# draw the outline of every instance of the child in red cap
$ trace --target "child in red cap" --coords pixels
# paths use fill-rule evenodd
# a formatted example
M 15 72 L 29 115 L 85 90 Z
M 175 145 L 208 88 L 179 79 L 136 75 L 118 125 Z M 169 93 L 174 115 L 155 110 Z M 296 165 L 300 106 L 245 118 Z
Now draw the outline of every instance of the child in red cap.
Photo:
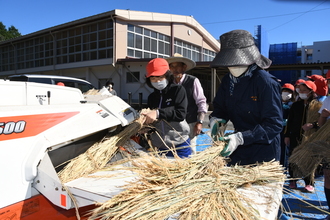
M 315 92 L 317 96 L 317 100 L 321 102 L 323 102 L 326 98 L 328 94 L 328 86 L 327 81 L 323 76 L 319 75 L 311 75 L 313 76 L 308 76 L 309 79 L 314 82 L 316 86 L 316 90 Z
M 146 68 L 147 72 L 146 77 L 146 84 L 155 90 L 148 96 L 147 106 L 152 110 L 148 113 L 144 114 L 146 117 L 145 124 L 151 124 L 155 127 L 155 131 L 151 135 L 151 142 L 154 148 L 157 148 L 167 156 L 173 156 L 172 150 L 175 150 L 178 156 L 182 158 L 187 157 L 191 154 L 190 141 L 189 137 L 190 129 L 188 124 L 185 119 L 186 117 L 188 103 L 184 87 L 173 83 L 173 76 L 169 69 L 169 64 L 164 58 L 155 58 L 148 63 Z
M 288 117 L 290 109 L 294 101 L 294 96 L 293 98 L 294 91 L 295 89 L 293 85 L 289 83 L 285 83 L 282 87 L 282 95 L 281 93 L 282 98 L 282 102 L 283 122 L 283 128 L 281 134 L 281 149 L 280 164 L 284 166 L 287 170 L 288 168 L 288 162 L 287 162 L 289 155 L 289 146 L 287 146 L 284 142 L 284 133 L 287 122 Z
M 291 155 L 293 151 L 301 142 L 303 137 L 304 131 L 302 125 L 306 124 L 306 118 L 310 102 L 314 99 L 316 90 L 316 86 L 314 82 L 310 81 L 305 81 L 300 83 L 299 97 L 301 99 L 293 103 L 290 110 L 286 127 L 284 134 L 285 138 L 284 141 L 287 147 L 289 145 L 289 155 Z M 311 177 L 304 177 L 305 185 L 305 192 L 314 192 L 314 183 Z M 293 189 L 297 188 L 297 183 L 296 185 L 297 180 L 290 180 L 289 188 Z M 291 178 L 295 177 L 293 174 L 292 166 L 289 163 L 289 173 Z

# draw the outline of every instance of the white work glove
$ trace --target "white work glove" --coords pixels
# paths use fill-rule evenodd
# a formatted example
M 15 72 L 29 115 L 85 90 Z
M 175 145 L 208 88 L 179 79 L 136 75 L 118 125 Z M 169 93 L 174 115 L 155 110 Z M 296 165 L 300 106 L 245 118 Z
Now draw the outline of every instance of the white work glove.
M 225 125 L 226 124 L 226 120 L 219 118 L 214 117 L 210 118 L 210 124 L 209 124 L 211 132 L 211 136 L 215 142 L 216 141 L 217 141 L 219 137 L 219 129 L 221 125 Z
M 244 143 L 244 141 L 243 136 L 241 132 L 236 132 L 238 133 L 231 134 L 225 137 L 221 138 L 220 139 L 220 140 L 224 140 L 226 143 L 225 147 L 224 148 L 221 152 L 220 154 L 224 157 L 229 156 L 236 150 L 239 145 L 243 145 Z

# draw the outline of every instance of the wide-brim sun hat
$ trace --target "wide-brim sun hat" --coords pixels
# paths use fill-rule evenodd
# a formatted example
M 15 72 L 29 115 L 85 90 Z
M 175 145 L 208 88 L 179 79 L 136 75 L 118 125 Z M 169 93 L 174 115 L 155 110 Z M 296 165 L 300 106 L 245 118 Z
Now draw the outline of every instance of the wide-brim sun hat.
M 152 76 L 161 76 L 165 74 L 169 69 L 169 65 L 167 61 L 165 59 L 161 58 L 157 58 L 150 60 L 146 67 L 147 72 L 146 77 L 148 78 Z
M 186 71 L 187 71 L 194 68 L 196 65 L 196 63 L 192 60 L 188 58 L 184 57 L 180 54 L 179 53 L 175 53 L 174 56 L 167 58 L 165 58 L 169 65 L 170 64 L 176 62 L 181 62 L 185 64 L 187 66 Z
M 224 34 L 220 36 L 220 52 L 216 56 L 211 63 L 210 67 L 220 67 L 243 66 L 247 66 L 256 63 L 260 68 L 265 69 L 269 68 L 272 62 L 271 60 L 261 55 L 259 50 L 255 44 L 255 41 L 252 35 L 248 31 L 242 30 L 234 30 Z
M 308 88 L 312 90 L 314 92 L 316 92 L 317 87 L 314 82 L 310 81 L 305 81 L 299 84 L 302 85 L 306 85 L 307 87 Z

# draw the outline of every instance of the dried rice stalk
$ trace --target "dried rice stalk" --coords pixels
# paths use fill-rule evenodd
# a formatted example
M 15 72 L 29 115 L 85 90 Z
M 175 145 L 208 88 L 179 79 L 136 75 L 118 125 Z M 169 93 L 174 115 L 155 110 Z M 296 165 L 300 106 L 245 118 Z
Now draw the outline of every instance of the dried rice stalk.
M 70 181 L 92 173 L 105 167 L 105 166 L 116 153 L 118 151 L 118 147 L 123 145 L 131 136 L 135 134 L 141 129 L 143 125 L 144 117 L 139 118 L 130 124 L 122 131 L 117 135 L 104 138 L 103 140 L 95 144 L 91 147 L 84 153 L 73 159 L 58 173 L 58 175 L 62 182 L 65 183 Z
M 318 120 L 319 117 L 319 113 L 318 112 L 322 105 L 322 102 L 316 100 L 312 100 L 310 104 L 309 103 L 308 112 L 306 118 L 306 122 L 308 123 L 312 123 Z M 309 130 L 304 132 L 304 134 L 302 142 L 306 141 L 312 134 L 316 132 L 316 130 L 317 129 L 313 128 Z
M 218 155 L 224 147 L 224 142 L 216 142 L 213 146 L 198 154 L 194 155 L 190 158 L 182 159 L 178 157 L 174 160 L 169 160 L 165 158 L 153 156 L 145 156 L 132 161 L 133 167 L 126 167 L 121 169 L 128 169 L 134 171 L 137 175 L 137 180 L 129 183 L 124 187 L 124 191 L 93 210 L 90 219 L 132 219 L 136 220 L 165 219 L 176 214 L 176 218 L 185 220 L 196 219 L 240 219 L 244 220 L 253 219 L 259 219 L 259 213 L 251 205 L 251 199 L 245 197 L 236 191 L 237 187 L 247 186 L 253 183 L 262 184 L 272 182 L 279 182 L 284 180 L 283 169 L 278 162 L 270 162 L 259 165 L 227 167 L 224 158 Z
M 299 170 L 298 174 L 305 176 L 312 174 L 317 166 L 323 161 L 330 162 L 330 120 L 327 121 L 318 131 L 314 133 L 304 142 L 295 149 L 289 159 L 289 162 L 295 165 Z
M 95 89 L 91 89 L 87 91 L 83 94 L 86 95 L 98 95 L 99 91 L 100 90 Z

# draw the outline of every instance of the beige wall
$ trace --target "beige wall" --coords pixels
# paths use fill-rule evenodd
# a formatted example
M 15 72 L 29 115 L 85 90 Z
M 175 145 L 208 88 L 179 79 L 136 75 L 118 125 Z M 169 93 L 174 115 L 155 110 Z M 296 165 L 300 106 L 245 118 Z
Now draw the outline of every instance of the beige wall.
M 176 23 L 174 24 L 173 25 L 173 33 L 175 37 L 193 44 L 201 46 L 206 49 L 212 50 L 213 51 L 218 52 L 220 48 L 215 48 L 214 46 L 212 47 L 201 34 L 200 32 L 196 31 L 197 30 L 189 26 L 182 24 Z
M 115 28 L 114 33 L 115 33 L 114 40 L 114 62 L 118 61 L 116 60 L 126 58 L 127 52 L 127 22 L 125 21 L 117 20 L 115 24 Z
M 173 33 L 175 37 L 193 44 L 198 45 L 202 45 L 203 41 L 203 39 L 200 35 L 199 33 L 198 33 L 192 28 L 182 24 L 173 24 Z

